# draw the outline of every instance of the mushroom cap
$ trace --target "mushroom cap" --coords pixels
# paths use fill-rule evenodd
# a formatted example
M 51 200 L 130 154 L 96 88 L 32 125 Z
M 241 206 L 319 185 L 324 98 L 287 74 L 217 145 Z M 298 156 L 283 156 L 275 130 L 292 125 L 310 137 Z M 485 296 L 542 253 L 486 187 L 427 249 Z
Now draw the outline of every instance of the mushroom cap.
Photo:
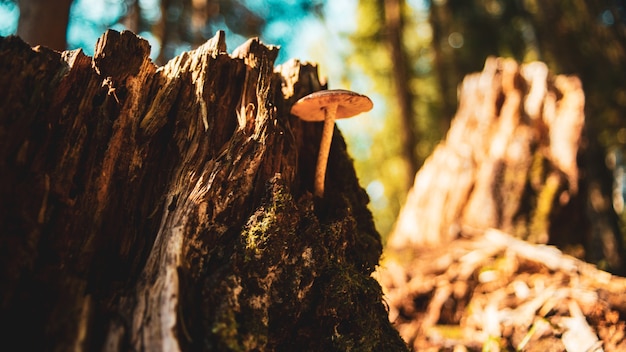
M 325 117 L 325 108 L 333 104 L 337 104 L 337 110 L 335 119 L 348 118 L 373 109 L 373 103 L 368 97 L 348 90 L 338 89 L 333 90 L 325 90 L 314 92 L 298 100 L 291 108 L 291 113 L 306 121 L 324 121 Z

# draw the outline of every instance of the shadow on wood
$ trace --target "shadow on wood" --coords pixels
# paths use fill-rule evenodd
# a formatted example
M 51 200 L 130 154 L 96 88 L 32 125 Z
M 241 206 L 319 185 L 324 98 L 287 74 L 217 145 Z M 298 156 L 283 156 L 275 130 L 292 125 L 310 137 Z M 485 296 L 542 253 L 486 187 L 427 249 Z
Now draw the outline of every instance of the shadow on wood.
M 368 196 L 359 185 L 340 132 L 334 134 L 329 163 L 325 199 L 316 199 L 311 195 L 321 124 L 302 122 L 287 112 L 295 100 L 322 87 L 315 66 L 294 61 L 274 68 L 277 48 L 252 39 L 228 55 L 222 31 L 195 51 L 185 52 L 160 68 L 149 61 L 149 44 L 130 32 L 107 31 L 98 41 L 93 59 L 78 51 L 57 53 L 42 47 L 31 48 L 16 37 L 0 38 L 0 325 L 4 346 L 18 346 L 22 350 L 125 350 L 290 351 L 304 347 L 308 350 L 402 351 L 407 348 L 388 320 L 379 284 L 370 277 L 381 255 L 381 242 L 367 207 Z

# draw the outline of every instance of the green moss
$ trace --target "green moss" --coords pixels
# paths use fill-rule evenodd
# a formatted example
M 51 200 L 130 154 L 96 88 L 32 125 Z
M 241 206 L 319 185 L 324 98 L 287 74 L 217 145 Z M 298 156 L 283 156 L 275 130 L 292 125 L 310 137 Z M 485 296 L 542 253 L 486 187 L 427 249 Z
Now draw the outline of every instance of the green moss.
M 529 172 L 529 179 L 531 187 L 535 190 L 540 189 L 543 184 L 545 177 L 546 170 L 545 163 L 545 158 L 540 151 L 535 151 L 533 154 L 532 161 Z
M 327 272 L 329 281 L 325 288 L 325 297 L 318 309 L 320 321 L 324 327 L 328 328 L 327 335 L 331 336 L 330 343 L 332 350 L 341 351 L 402 351 L 407 349 L 396 331 L 392 329 L 391 324 L 384 324 L 381 318 L 385 318 L 387 314 L 386 309 L 382 302 L 382 290 L 379 284 L 373 278 L 364 275 L 351 266 L 340 265 L 336 263 L 330 267 Z M 390 336 L 396 336 L 398 339 L 391 339 Z
M 540 193 L 538 194 L 536 206 L 531 220 L 529 241 L 535 243 L 547 243 L 549 235 L 548 233 L 550 222 L 550 216 L 553 210 L 554 199 L 560 186 L 560 182 L 559 178 L 555 173 L 545 180 L 545 184 Z
M 555 199 L 562 185 L 562 180 L 555 168 L 550 165 L 550 161 L 548 161 L 540 150 L 536 150 L 533 154 L 532 160 L 529 171 L 529 182 L 527 192 L 531 192 L 531 196 L 529 204 L 529 218 L 528 220 L 526 240 L 533 243 L 547 243 L 549 240 L 549 232 L 551 217 L 555 211 Z
M 506 346 L 506 341 L 502 338 L 498 336 L 489 336 L 483 345 L 482 350 L 482 352 L 501 351 L 507 351 Z
M 263 255 L 263 251 L 267 249 L 270 237 L 280 231 L 280 224 L 283 219 L 279 217 L 285 217 L 285 209 L 291 207 L 288 205 L 293 203 L 293 197 L 281 187 L 275 187 L 276 193 L 273 193 L 271 199 L 260 207 L 259 211 L 255 212 L 242 231 L 241 236 L 245 245 L 245 257 L 247 261 L 254 257 L 259 257 Z
M 463 328 L 459 325 L 436 325 L 430 328 L 435 331 L 439 335 L 445 339 L 452 340 L 457 340 L 459 341 L 464 339 L 464 333 Z
M 268 230 L 275 222 L 275 213 L 269 211 L 265 216 L 252 223 L 249 227 L 244 230 L 242 234 L 245 244 L 246 256 L 246 260 L 250 260 L 252 256 L 258 256 L 262 254 L 262 248 L 268 232 Z
M 215 297 L 206 305 L 208 310 L 220 309 L 218 322 L 212 325 L 211 345 L 232 351 L 247 350 L 296 350 L 305 346 L 311 351 L 407 351 L 407 347 L 388 320 L 380 285 L 369 275 L 371 268 L 377 264 L 380 253 L 380 241 L 367 214 L 362 213 L 365 207 L 361 200 L 343 196 L 339 191 L 323 200 L 316 199 L 308 192 L 295 201 L 288 187 L 279 179 L 273 179 L 267 193 L 249 217 L 236 238 L 229 257 L 227 253 L 219 263 L 229 267 L 223 272 L 235 272 L 239 282 L 220 277 L 219 270 L 207 287 L 215 293 L 214 284 L 223 285 L 223 296 Z
M 239 341 L 238 324 L 235 316 L 235 312 L 231 309 L 220 310 L 220 314 L 217 321 L 213 326 L 211 332 L 216 335 L 221 343 L 231 351 L 245 351 Z

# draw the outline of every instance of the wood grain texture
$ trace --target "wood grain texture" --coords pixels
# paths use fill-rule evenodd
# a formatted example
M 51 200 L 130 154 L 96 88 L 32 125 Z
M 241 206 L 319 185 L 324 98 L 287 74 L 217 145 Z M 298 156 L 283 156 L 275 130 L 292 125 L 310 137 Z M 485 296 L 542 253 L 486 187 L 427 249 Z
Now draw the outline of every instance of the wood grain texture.
M 107 31 L 98 41 L 93 59 L 78 51 L 60 53 L 42 48 L 35 50 L 16 37 L 0 38 L 0 326 L 7 345 L 26 350 L 158 350 L 257 351 L 292 350 L 305 346 L 312 351 L 347 350 L 403 351 L 407 348 L 388 320 L 379 284 L 370 276 L 383 250 L 367 205 L 369 199 L 359 183 L 340 132 L 335 131 L 330 155 L 326 198 L 315 200 L 311 193 L 322 124 L 303 122 L 288 113 L 294 101 L 322 87 L 315 66 L 294 60 L 274 68 L 277 48 L 252 39 L 229 54 L 222 31 L 197 49 L 181 54 L 160 68 L 150 62 L 148 42 L 128 32 Z M 31 338 L 20 339 L 25 330 Z

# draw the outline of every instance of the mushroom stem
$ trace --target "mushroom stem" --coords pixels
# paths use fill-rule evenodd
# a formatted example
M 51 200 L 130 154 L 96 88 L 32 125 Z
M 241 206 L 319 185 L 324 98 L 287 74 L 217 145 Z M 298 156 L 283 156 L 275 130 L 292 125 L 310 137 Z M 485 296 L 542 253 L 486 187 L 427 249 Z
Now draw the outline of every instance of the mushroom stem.
M 315 175 L 314 188 L 315 195 L 321 198 L 324 196 L 325 180 L 325 176 L 330 147 L 332 140 L 335 122 L 335 118 L 338 105 L 339 104 L 335 103 L 327 106 L 324 110 L 325 115 L 323 131 L 321 139 Z

